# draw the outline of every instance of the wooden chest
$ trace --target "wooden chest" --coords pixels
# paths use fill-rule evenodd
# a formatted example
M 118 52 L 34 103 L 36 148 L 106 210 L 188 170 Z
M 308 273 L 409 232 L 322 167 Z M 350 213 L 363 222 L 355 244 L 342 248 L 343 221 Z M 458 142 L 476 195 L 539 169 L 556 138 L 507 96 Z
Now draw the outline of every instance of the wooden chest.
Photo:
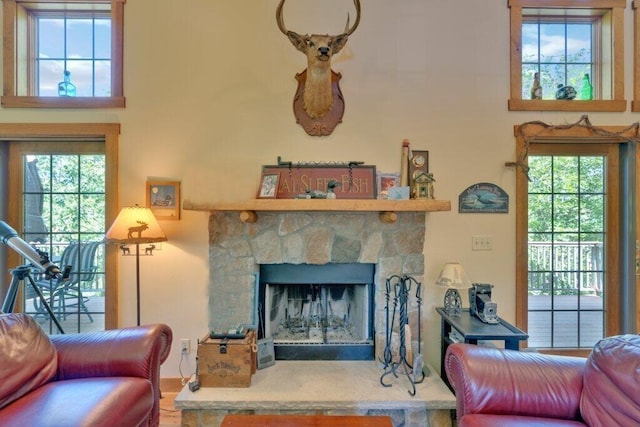
M 197 365 L 199 382 L 202 387 L 250 387 L 252 374 L 256 372 L 256 338 L 255 331 L 249 330 L 244 339 L 212 339 L 208 335 L 201 340 L 198 345 L 198 360 Z

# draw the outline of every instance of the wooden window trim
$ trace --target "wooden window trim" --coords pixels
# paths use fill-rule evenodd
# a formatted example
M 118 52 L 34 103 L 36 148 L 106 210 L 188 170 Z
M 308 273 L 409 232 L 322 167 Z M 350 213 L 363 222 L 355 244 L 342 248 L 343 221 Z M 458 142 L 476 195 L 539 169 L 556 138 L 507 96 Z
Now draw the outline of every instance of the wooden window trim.
M 17 64 L 20 60 L 16 34 L 18 30 L 17 22 L 19 18 L 22 0 L 3 0 L 3 95 L 0 101 L 2 106 L 6 108 L 79 108 L 83 109 L 98 108 L 124 108 L 126 104 L 123 88 L 123 41 L 124 19 L 124 4 L 126 0 L 93 0 L 97 3 L 106 3 L 111 5 L 111 23 L 112 27 L 111 42 L 111 97 L 56 97 L 18 96 L 17 79 Z M 87 3 L 87 0 L 34 0 L 33 3 Z
M 567 129 L 549 129 L 544 132 L 545 139 L 557 143 L 564 142 L 575 145 L 580 143 L 584 154 L 607 154 L 607 179 L 606 214 L 607 238 L 605 250 L 607 254 L 605 283 L 607 284 L 607 297 L 605 303 L 605 336 L 619 334 L 621 329 L 621 320 L 618 312 L 615 308 L 620 297 L 619 278 L 619 252 L 618 247 L 620 228 L 618 223 L 620 206 L 619 201 L 619 171 L 618 140 L 607 141 L 585 128 L 574 127 Z M 516 178 L 516 326 L 524 331 L 528 330 L 528 196 L 528 181 L 526 175 L 519 169 Z M 531 125 L 526 127 L 516 126 L 515 131 L 517 150 L 517 158 L 526 160 L 525 155 L 538 153 L 546 141 L 529 142 L 528 147 L 525 140 L 540 134 L 543 129 L 540 125 Z M 542 353 L 548 353 L 581 356 L 587 356 L 591 349 L 537 349 Z M 625 127 L 609 126 L 602 129 L 612 133 L 625 131 Z M 557 155 L 564 150 L 568 155 L 570 151 L 559 146 Z
M 31 124 L 17 123 L 0 123 L 0 139 L 7 141 L 14 139 L 31 139 L 53 138 L 57 140 L 68 138 L 72 141 L 78 138 L 99 138 L 104 140 L 104 147 L 105 161 L 108 166 L 105 171 L 105 207 L 106 221 L 105 228 L 114 221 L 119 211 L 118 188 L 118 151 L 120 128 L 120 124 L 114 123 L 47 124 L 35 123 Z M 105 245 L 105 285 L 107 289 L 105 301 L 105 329 L 113 329 L 118 327 L 119 312 L 118 314 L 118 251 L 116 245 Z M 9 164 L 9 193 L 18 195 L 22 181 L 19 165 Z M 14 224 L 17 230 L 22 224 L 22 204 L 10 204 L 7 219 L 10 224 Z M 13 251 L 8 251 L 7 256 L 8 265 L 18 265 L 21 261 L 19 256 Z
M 633 77 L 634 79 L 634 95 L 631 104 L 631 112 L 640 112 L 640 14 L 638 1 L 634 0 L 632 4 L 634 20 L 634 69 Z M 638 322 L 638 328 L 640 331 L 640 319 Z M 640 296 L 638 301 L 640 302 Z
M 509 0 L 508 6 L 510 11 L 510 96 L 508 103 L 508 111 L 564 111 L 583 112 L 587 111 L 600 112 L 622 112 L 627 110 L 627 102 L 624 98 L 624 10 L 626 6 L 626 0 Z M 534 100 L 522 99 L 522 36 L 523 8 L 579 8 L 583 9 L 587 8 L 611 10 L 613 30 L 613 60 L 613 99 L 609 100 L 576 101 L 568 100 Z M 634 73 L 640 73 L 637 66 Z

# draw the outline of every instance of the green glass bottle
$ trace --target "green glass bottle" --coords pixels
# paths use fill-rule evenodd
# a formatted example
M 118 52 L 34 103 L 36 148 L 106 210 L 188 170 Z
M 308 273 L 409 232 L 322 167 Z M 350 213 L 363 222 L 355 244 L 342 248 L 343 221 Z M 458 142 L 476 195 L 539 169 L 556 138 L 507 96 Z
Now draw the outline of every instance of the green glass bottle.
M 590 77 L 588 73 L 585 73 L 583 78 L 582 85 L 580 91 L 580 98 L 578 99 L 585 100 L 592 100 L 593 98 L 593 87 L 590 81 Z
M 70 77 L 70 73 L 67 69 L 64 72 L 64 80 L 58 84 L 58 95 L 66 97 L 76 97 L 76 86 L 71 82 Z

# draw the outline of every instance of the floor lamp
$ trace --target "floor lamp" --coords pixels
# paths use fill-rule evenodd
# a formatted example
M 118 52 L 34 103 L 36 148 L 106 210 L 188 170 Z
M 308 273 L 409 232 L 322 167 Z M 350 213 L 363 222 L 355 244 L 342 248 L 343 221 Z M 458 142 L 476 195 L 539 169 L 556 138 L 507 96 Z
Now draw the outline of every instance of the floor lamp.
M 153 251 L 155 247 L 154 243 L 162 242 L 168 240 L 150 209 L 141 207 L 137 205 L 131 207 L 124 207 L 120 212 L 114 222 L 106 233 L 105 242 L 113 244 L 119 244 L 122 251 L 123 256 L 136 256 L 136 285 L 137 307 L 137 324 L 140 325 L 140 271 L 139 264 L 141 255 L 146 256 L 153 255 Z M 144 254 L 140 254 L 140 244 L 149 244 L 144 250 Z M 131 254 L 128 245 L 135 245 L 135 254 Z

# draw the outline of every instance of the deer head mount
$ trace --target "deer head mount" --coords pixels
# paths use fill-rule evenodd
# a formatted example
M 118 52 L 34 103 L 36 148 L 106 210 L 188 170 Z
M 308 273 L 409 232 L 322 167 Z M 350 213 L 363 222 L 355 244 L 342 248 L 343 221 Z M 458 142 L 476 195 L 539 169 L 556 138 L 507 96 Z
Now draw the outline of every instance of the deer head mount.
M 282 13 L 285 0 L 281 0 L 276 11 L 276 18 L 279 29 L 291 42 L 295 48 L 305 54 L 307 58 L 307 69 L 296 76 L 299 84 L 298 90 L 294 98 L 294 113 L 298 121 L 310 135 L 328 135 L 341 120 L 344 109 L 344 101 L 338 85 L 340 74 L 331 71 L 331 58 L 345 46 L 349 37 L 359 25 L 361 8 L 359 0 L 353 0 L 357 14 L 354 24 L 350 28 L 350 17 L 348 16 L 344 32 L 338 35 L 300 34 L 286 29 Z

